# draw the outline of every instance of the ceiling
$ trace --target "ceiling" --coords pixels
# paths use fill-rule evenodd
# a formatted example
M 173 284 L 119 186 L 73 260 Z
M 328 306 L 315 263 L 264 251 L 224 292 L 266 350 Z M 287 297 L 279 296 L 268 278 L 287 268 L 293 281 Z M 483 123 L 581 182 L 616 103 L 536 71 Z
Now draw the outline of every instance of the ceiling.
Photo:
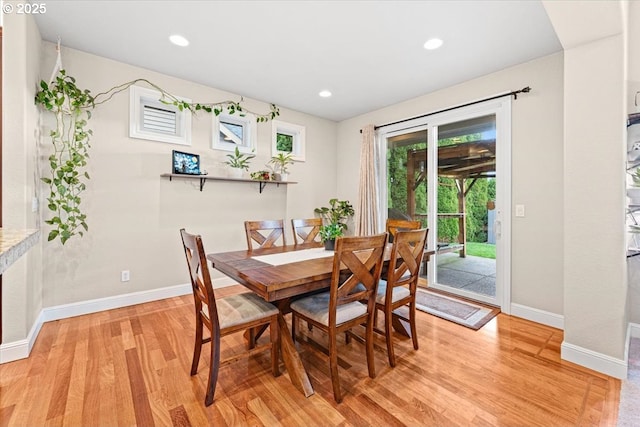
M 60 37 L 62 45 L 269 103 L 336 121 L 340 121 L 556 52 L 562 48 L 541 2 L 537 0 L 507 1 L 114 1 L 47 1 L 47 13 L 35 16 L 43 39 L 54 42 Z M 170 34 L 181 34 L 191 42 L 187 47 L 177 47 L 167 40 Z M 424 41 L 434 37 L 444 40 L 442 48 L 430 51 L 423 48 Z M 332 91 L 332 97 L 322 99 L 318 94 L 322 90 Z M 192 99 L 198 102 L 223 101 L 208 99 Z

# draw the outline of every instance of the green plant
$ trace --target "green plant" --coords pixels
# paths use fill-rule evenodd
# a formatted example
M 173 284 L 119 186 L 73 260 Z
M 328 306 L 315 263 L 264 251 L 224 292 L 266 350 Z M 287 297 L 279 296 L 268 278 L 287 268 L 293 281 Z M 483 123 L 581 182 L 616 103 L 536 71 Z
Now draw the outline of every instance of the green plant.
M 638 187 L 640 187 L 640 167 L 638 168 L 636 168 L 632 174 L 631 172 L 632 182 L 633 186 Z
M 286 153 L 280 152 L 277 156 L 273 156 L 269 162 L 269 163 L 273 164 L 275 172 L 279 171 L 279 173 L 284 174 L 288 174 L 288 166 L 293 164 L 294 162 L 293 158 L 291 153 Z
M 76 79 L 67 75 L 65 70 L 60 70 L 52 83 L 40 81 L 40 88 L 35 97 L 35 103 L 55 115 L 55 128 L 49 132 L 54 152 L 48 157 L 51 175 L 40 179 L 49 186 L 49 194 L 47 198 L 47 207 L 52 213 L 52 217 L 44 221 L 53 227 L 48 236 L 48 241 L 59 238 L 63 244 L 76 234 L 82 236 L 88 229 L 86 215 L 81 210 L 81 193 L 86 190 L 86 181 L 91 178 L 85 169 L 88 165 L 91 131 L 88 127 L 88 121 L 91 117 L 91 110 L 97 106 L 110 100 L 117 94 L 126 90 L 136 83 L 145 83 L 160 92 L 160 101 L 177 107 L 181 111 L 186 109 L 194 113 L 202 111 L 218 115 L 225 111 L 229 114 L 246 115 L 241 102 L 227 101 L 212 103 L 190 103 L 180 99 L 145 79 L 137 79 L 114 87 L 93 97 L 88 89 L 82 90 L 76 84 Z M 277 105 L 270 104 L 270 111 L 265 114 L 255 114 L 257 122 L 264 122 L 280 115 Z M 248 169 L 248 161 L 252 157 L 236 159 L 244 170 Z M 229 162 L 235 161 L 230 158 Z
M 85 214 L 80 210 L 81 194 L 86 188 L 85 181 L 91 177 L 84 169 L 88 164 L 91 130 L 86 128 L 88 120 L 91 116 L 89 109 L 94 107 L 95 101 L 88 90 L 79 89 L 74 78 L 66 75 L 62 69 L 50 85 L 43 81 L 39 84 L 41 89 L 36 96 L 36 102 L 55 115 L 56 128 L 49 132 L 54 152 L 48 158 L 51 171 L 50 177 L 42 177 L 42 181 L 49 185 L 49 194 L 47 198 L 48 209 L 53 212 L 53 217 L 44 221 L 53 227 L 48 236 L 48 242 L 58 237 L 63 244 L 75 234 L 83 235 L 83 230 L 88 231 Z
M 247 171 L 249 168 L 251 158 L 252 159 L 256 156 L 248 153 L 241 153 L 236 145 L 234 154 L 227 154 L 228 160 L 223 162 L 232 168 L 236 168 L 241 169 Z
M 339 223 L 334 223 L 321 226 L 319 230 L 319 235 L 323 243 L 330 240 L 334 240 L 338 237 L 343 236 L 343 225 Z
M 353 216 L 355 212 L 353 207 L 349 201 L 345 200 L 341 201 L 334 198 L 329 201 L 329 207 L 314 208 L 314 212 L 318 214 L 322 218 L 324 223 L 323 227 L 333 225 L 338 226 L 342 232 L 347 229 L 347 222 L 349 218 Z
M 272 173 L 268 170 L 259 170 L 261 171 L 251 172 L 250 175 L 251 179 L 267 181 L 272 180 Z

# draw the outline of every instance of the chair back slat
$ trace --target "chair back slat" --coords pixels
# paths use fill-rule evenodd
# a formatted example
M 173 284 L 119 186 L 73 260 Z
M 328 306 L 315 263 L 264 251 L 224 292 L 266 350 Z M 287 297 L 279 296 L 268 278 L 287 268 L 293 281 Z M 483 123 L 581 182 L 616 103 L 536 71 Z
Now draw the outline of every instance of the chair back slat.
M 387 218 L 386 225 L 386 232 L 389 233 L 389 242 L 393 242 L 397 231 L 401 231 L 414 230 L 420 229 L 422 226 L 420 221 L 416 220 L 389 219 Z
M 296 245 L 308 243 L 319 242 L 319 234 L 320 228 L 323 224 L 321 218 L 310 218 L 308 219 L 293 219 L 291 220 L 294 239 Z
M 245 227 L 248 250 L 252 250 L 260 248 L 270 248 L 278 245 L 278 241 L 282 240 L 282 245 L 286 245 L 286 242 L 284 232 L 284 220 L 267 220 L 265 221 L 245 221 Z M 254 247 L 254 243 L 258 243 L 258 247 Z
M 335 325 L 337 307 L 346 304 L 356 301 L 367 301 L 368 311 L 374 310 L 376 293 L 382 267 L 387 236 L 386 232 L 378 235 L 358 237 L 339 237 L 336 242 L 330 291 L 329 320 L 329 325 Z M 347 268 L 346 273 L 340 271 Z
M 428 232 L 427 228 L 408 231 L 397 231 L 393 244 L 387 275 L 387 297 L 390 297 L 394 287 L 408 285 L 413 288 L 417 285 L 417 281 L 422 260 Z
M 218 319 L 216 301 L 201 237 L 200 235 L 194 235 L 186 232 L 184 228 L 180 230 L 182 239 L 193 291 L 196 313 L 197 316 L 204 315 L 203 321 L 208 322 L 213 330 L 219 332 L 220 328 Z

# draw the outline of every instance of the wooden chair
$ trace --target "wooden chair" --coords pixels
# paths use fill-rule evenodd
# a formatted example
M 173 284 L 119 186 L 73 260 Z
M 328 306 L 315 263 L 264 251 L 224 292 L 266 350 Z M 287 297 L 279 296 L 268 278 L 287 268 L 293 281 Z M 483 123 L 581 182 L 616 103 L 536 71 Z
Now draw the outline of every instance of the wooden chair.
M 376 298 L 376 309 L 384 312 L 385 324 L 384 332 L 386 339 L 388 355 L 390 366 L 394 367 L 396 363 L 393 345 L 392 320 L 392 312 L 402 306 L 408 305 L 409 317 L 405 317 L 398 314 L 394 314 L 409 323 L 414 350 L 418 350 L 418 340 L 415 317 L 416 313 L 416 297 L 417 283 L 427 237 L 428 229 L 424 228 L 419 230 L 403 231 L 397 231 L 394 240 L 388 268 L 386 280 L 380 280 Z
M 195 304 L 196 326 L 195 343 L 191 371 L 193 377 L 197 372 L 202 346 L 206 342 L 211 342 L 209 375 L 204 405 L 208 406 L 213 403 L 219 368 L 242 357 L 247 357 L 270 349 L 273 375 L 279 376 L 279 348 L 278 309 L 252 292 L 228 296 L 216 300 L 211 282 L 206 256 L 203 247 L 201 236 L 187 233 L 184 228 L 180 230 L 191 280 Z M 220 337 L 265 325 L 270 327 L 270 342 L 259 346 L 255 346 L 243 354 L 220 360 Z M 203 339 L 203 324 L 211 332 L 209 337 Z
M 297 319 L 302 318 L 308 323 L 326 332 L 329 338 L 329 354 L 330 368 L 334 397 L 339 404 L 342 400 L 338 374 L 337 335 L 361 324 L 366 326 L 365 342 L 366 346 L 366 356 L 369 374 L 371 378 L 375 377 L 373 345 L 373 333 L 376 291 L 381 271 L 386 241 L 386 232 L 380 235 L 361 237 L 339 237 L 336 242 L 330 290 L 299 299 L 291 303 L 290 308 L 292 312 L 292 334 L 295 341 Z M 367 301 L 366 305 L 360 302 Z
M 403 231 L 421 229 L 421 222 L 416 220 L 391 219 L 387 219 L 386 224 L 386 231 L 389 235 L 389 242 L 393 242 L 393 240 L 398 230 L 403 230 Z
M 317 242 L 320 242 L 319 235 L 320 228 L 323 224 L 321 218 L 312 218 L 308 219 L 293 219 L 291 220 L 294 239 L 296 245 L 301 244 Z
M 259 248 L 268 248 L 276 246 L 279 239 L 282 238 L 282 246 L 286 245 L 284 230 L 284 220 L 266 220 L 264 221 L 245 221 L 245 227 L 248 250 L 253 250 Z M 259 246 L 256 248 L 252 247 L 255 241 Z M 260 231 L 267 231 L 270 233 L 265 235 Z

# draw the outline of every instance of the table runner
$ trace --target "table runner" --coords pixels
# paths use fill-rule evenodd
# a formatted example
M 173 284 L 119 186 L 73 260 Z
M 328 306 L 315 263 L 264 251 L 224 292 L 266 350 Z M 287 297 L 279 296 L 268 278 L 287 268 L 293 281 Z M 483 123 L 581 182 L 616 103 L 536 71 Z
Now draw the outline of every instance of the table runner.
M 320 248 L 315 248 L 281 253 L 266 255 L 252 257 L 252 259 L 260 261 L 274 266 L 309 260 L 313 259 L 333 256 L 335 252 L 326 250 L 322 247 Z

